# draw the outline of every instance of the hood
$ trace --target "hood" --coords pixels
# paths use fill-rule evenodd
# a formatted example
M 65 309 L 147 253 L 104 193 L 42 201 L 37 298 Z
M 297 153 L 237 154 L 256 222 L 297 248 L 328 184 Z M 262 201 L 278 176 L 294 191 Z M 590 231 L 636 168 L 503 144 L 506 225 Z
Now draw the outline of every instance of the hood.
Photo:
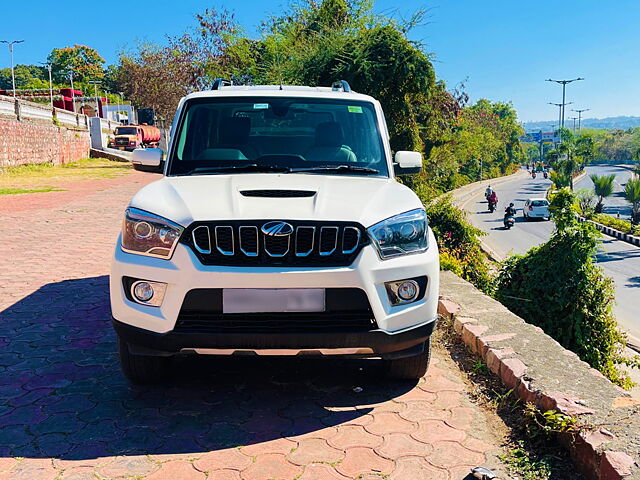
M 355 221 L 367 227 L 387 218 L 422 206 L 417 196 L 407 187 L 390 178 L 340 175 L 294 174 L 256 174 L 165 177 L 142 188 L 132 199 L 130 206 L 154 213 L 187 227 L 191 222 L 234 219 Z M 287 198 L 245 196 L 240 192 L 253 190 L 299 190 L 314 192 L 312 196 Z

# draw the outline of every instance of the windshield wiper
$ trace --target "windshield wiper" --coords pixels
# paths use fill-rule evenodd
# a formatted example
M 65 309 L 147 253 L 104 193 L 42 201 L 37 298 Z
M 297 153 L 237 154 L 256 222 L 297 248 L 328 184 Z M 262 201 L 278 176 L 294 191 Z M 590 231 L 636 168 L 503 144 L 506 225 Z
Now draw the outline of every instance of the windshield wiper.
M 378 174 L 380 171 L 366 167 L 355 166 L 349 165 L 325 165 L 323 166 L 312 167 L 304 168 L 298 168 L 290 170 L 294 173 L 305 172 L 322 172 L 345 173 L 353 173 L 374 174 Z
M 196 173 L 212 173 L 232 171 L 260 172 L 274 172 L 287 173 L 291 171 L 292 168 L 274 165 L 259 165 L 254 163 L 252 164 L 237 166 L 205 167 L 199 167 L 185 173 L 183 175 L 190 175 Z

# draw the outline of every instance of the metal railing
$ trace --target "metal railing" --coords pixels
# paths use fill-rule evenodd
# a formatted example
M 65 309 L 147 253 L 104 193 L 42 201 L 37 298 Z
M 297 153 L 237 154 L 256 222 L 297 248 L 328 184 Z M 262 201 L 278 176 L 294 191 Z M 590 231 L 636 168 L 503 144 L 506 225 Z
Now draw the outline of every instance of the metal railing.
M 27 120 L 32 120 L 42 122 L 48 122 L 56 125 L 69 126 L 86 130 L 89 130 L 89 121 L 87 115 L 71 112 L 64 109 L 53 107 L 47 104 L 42 104 L 21 99 L 15 99 L 12 97 L 0 95 L 0 117 L 9 117 L 20 121 Z M 100 118 L 101 127 L 110 131 L 122 123 Z

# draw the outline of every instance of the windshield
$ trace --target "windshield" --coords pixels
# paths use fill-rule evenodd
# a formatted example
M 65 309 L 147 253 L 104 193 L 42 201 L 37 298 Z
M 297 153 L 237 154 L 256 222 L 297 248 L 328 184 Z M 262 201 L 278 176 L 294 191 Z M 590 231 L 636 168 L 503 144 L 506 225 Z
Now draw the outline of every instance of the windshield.
M 548 202 L 545 200 L 533 200 L 531 203 L 531 205 L 536 207 L 543 206 L 548 206 Z
M 116 130 L 115 134 L 118 135 L 137 135 L 137 128 L 133 127 L 118 127 Z
M 225 97 L 193 100 L 185 105 L 167 175 L 238 173 L 264 171 L 293 172 L 388 176 L 387 164 L 373 103 L 331 99 L 255 97 Z

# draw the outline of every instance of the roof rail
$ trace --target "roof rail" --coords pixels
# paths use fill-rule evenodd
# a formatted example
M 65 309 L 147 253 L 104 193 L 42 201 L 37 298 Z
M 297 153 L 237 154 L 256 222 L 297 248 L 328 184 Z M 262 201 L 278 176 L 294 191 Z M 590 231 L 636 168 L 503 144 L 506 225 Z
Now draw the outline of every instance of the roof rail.
M 232 82 L 228 80 L 226 80 L 222 78 L 216 78 L 211 88 L 211 90 L 219 90 L 224 86 L 231 86 Z
M 346 80 L 338 80 L 332 84 L 332 89 L 333 91 L 337 91 L 341 90 L 346 93 L 347 93 L 351 92 L 351 88 L 349 84 Z

